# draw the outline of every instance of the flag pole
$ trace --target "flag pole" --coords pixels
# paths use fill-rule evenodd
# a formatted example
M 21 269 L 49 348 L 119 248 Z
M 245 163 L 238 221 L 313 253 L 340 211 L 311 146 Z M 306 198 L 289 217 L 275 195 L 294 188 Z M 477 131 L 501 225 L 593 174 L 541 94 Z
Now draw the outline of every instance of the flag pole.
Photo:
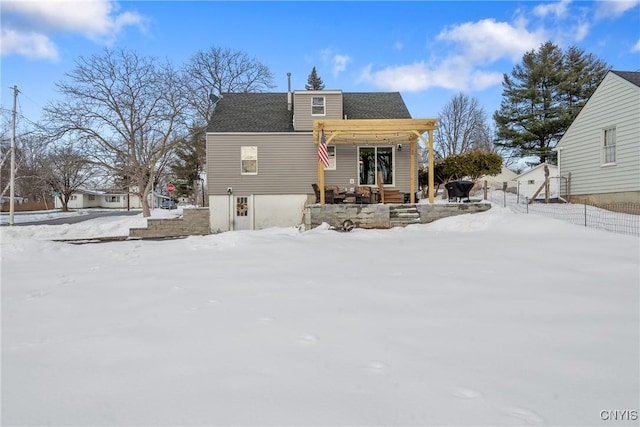
M 324 166 L 323 162 L 318 157 L 318 183 L 320 194 L 320 204 L 323 205 L 325 204 L 325 201 Z M 322 143 L 322 139 L 324 135 L 324 130 L 322 129 L 320 134 L 318 134 L 319 139 L 318 144 L 318 150 L 320 150 L 320 146 Z

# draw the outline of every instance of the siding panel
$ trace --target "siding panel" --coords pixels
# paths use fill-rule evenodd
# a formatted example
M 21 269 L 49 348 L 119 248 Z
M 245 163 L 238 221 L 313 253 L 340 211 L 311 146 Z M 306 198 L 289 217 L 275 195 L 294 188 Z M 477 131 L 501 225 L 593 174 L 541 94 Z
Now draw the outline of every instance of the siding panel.
M 209 195 L 226 195 L 227 188 L 232 187 L 234 195 L 303 194 L 313 195 L 312 184 L 317 182 L 317 147 L 313 142 L 311 131 L 293 133 L 257 133 L 235 134 L 227 133 L 221 134 L 207 133 L 207 160 L 208 168 L 207 183 Z M 358 172 L 357 145 L 338 145 L 336 149 L 336 170 L 325 170 L 325 183 L 347 188 L 357 186 Z M 405 192 L 409 192 L 410 153 L 408 141 L 402 151 L 395 150 L 395 189 Z M 241 175 L 241 146 L 258 146 L 258 175 Z M 416 160 L 416 184 L 418 169 Z M 349 183 L 352 178 L 355 184 Z
M 343 119 L 343 97 L 342 92 L 336 91 L 295 91 L 293 95 L 294 103 L 294 129 L 297 131 L 309 131 L 313 130 L 313 121 L 320 119 Z M 311 104 L 313 96 L 321 96 L 325 97 L 325 116 L 312 116 L 311 111 Z
M 559 144 L 562 149 L 560 156 L 561 173 L 565 176 L 571 172 L 571 191 L 572 195 L 607 193 L 627 191 L 640 191 L 640 88 L 610 72 L 604 79 L 565 134 Z M 602 134 L 604 128 L 616 126 L 616 164 L 604 166 L 602 160 Z

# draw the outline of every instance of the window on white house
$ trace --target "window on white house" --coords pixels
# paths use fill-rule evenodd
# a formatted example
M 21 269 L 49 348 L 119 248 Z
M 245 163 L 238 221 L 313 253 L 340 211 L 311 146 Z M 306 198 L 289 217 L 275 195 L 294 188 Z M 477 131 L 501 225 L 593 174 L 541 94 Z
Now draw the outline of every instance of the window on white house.
M 529 180 L 528 179 L 527 184 L 532 185 L 536 184 L 535 183 L 535 180 Z
M 70 200 L 77 200 L 77 196 L 75 195 L 71 195 L 70 198 Z
M 241 146 L 241 174 L 246 175 L 257 175 L 258 151 L 257 146 Z
M 89 195 L 88 198 L 88 200 L 93 201 L 95 200 L 95 196 L 93 195 Z
M 612 128 L 608 128 L 603 131 L 603 164 L 611 164 L 616 162 L 616 128 L 614 127 Z
M 105 201 L 109 203 L 115 203 L 120 202 L 120 196 L 105 196 Z
M 394 185 L 394 164 L 393 147 L 389 146 L 384 146 L 380 147 L 358 147 L 359 172 L 358 177 L 358 185 L 378 185 L 378 172 L 380 172 L 384 185 Z
M 325 97 L 312 97 L 312 115 L 325 115 Z
M 336 168 L 336 146 L 327 146 L 328 157 L 329 161 L 329 166 L 324 170 L 335 170 Z

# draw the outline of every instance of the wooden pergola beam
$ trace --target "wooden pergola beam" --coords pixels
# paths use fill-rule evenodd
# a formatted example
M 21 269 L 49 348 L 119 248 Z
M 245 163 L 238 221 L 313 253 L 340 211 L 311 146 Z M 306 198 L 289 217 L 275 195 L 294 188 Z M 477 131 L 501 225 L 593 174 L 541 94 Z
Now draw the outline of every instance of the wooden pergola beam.
M 415 203 L 415 166 L 417 151 L 417 142 L 418 138 L 423 141 L 428 148 L 429 156 L 429 171 L 428 175 L 429 203 L 434 204 L 433 188 L 434 184 L 433 157 L 433 132 L 436 128 L 438 119 L 358 119 L 354 120 L 329 119 L 325 120 L 315 120 L 313 126 L 313 138 L 315 145 L 319 144 L 322 133 L 324 131 L 326 144 L 337 145 L 354 145 L 364 143 L 368 145 L 387 145 L 408 142 L 410 147 L 410 179 L 411 203 Z M 320 204 L 325 205 L 324 182 L 324 165 L 318 161 L 318 184 L 320 188 Z M 428 133 L 428 139 L 423 138 L 424 133 Z

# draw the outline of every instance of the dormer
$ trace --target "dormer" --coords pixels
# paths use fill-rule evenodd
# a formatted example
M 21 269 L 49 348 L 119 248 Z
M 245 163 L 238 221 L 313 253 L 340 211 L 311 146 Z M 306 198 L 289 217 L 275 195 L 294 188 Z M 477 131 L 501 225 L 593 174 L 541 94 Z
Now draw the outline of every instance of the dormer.
M 293 92 L 293 106 L 294 112 L 293 119 L 294 131 L 309 131 L 313 130 L 313 124 L 314 120 L 325 119 L 343 119 L 343 93 L 339 90 L 326 90 L 314 91 L 302 90 Z

